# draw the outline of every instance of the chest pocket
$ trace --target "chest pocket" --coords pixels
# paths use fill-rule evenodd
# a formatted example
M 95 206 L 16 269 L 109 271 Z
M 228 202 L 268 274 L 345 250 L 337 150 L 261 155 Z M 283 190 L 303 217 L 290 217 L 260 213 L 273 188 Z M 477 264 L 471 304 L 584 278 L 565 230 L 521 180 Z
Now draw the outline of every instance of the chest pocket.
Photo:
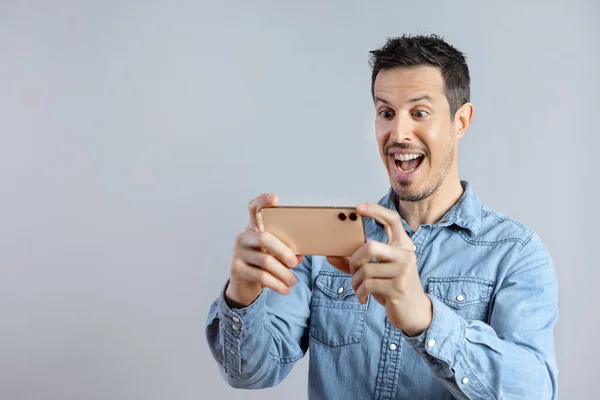
M 360 304 L 351 285 L 351 276 L 341 273 L 321 271 L 316 279 L 311 302 L 310 334 L 312 338 L 330 347 L 334 347 L 360 343 L 362 339 L 367 304 Z
M 451 308 L 458 314 L 466 319 L 472 319 L 487 322 L 489 314 L 491 295 L 493 288 L 493 282 L 485 279 L 472 277 L 452 277 L 436 278 L 432 277 L 427 280 L 427 292 L 440 300 Z

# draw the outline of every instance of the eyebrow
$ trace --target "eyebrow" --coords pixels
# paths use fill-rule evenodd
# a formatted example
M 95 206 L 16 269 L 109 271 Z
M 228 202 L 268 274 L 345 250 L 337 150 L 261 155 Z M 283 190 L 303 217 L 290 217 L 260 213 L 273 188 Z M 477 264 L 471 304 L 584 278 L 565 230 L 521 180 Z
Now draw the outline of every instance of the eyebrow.
M 431 103 L 433 103 L 433 98 L 429 95 L 424 95 L 420 96 L 409 99 L 408 103 L 420 102 L 418 101 L 426 100 L 430 102 Z
M 413 103 L 425 100 L 431 103 L 433 103 L 433 98 L 429 95 L 421 95 L 423 96 L 418 96 L 410 99 L 409 98 L 408 103 Z M 375 103 L 380 102 L 385 104 L 391 107 L 391 103 L 384 99 L 376 96 L 375 99 Z

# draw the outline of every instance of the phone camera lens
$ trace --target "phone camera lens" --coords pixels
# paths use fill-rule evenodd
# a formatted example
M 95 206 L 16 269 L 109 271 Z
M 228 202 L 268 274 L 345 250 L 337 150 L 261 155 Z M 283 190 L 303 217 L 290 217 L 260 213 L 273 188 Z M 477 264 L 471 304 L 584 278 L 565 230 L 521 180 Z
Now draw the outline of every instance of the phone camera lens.
M 339 219 L 343 221 L 346 219 L 346 215 L 343 213 L 339 213 L 338 216 Z
M 349 217 L 351 219 L 349 220 L 356 221 L 357 219 L 357 214 L 355 213 L 351 213 Z

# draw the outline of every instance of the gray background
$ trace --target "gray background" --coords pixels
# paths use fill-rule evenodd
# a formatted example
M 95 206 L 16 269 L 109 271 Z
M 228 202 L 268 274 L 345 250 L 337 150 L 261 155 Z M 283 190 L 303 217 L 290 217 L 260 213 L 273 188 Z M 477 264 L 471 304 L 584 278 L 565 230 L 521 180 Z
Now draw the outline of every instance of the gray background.
M 221 378 L 204 339 L 204 326 L 208 308 L 227 278 L 234 238 L 247 224 L 247 202 L 264 191 L 278 192 L 282 204 L 348 205 L 379 199 L 387 189 L 387 178 L 377 151 L 372 125 L 374 115 L 369 93 L 368 51 L 403 33 L 439 33 L 469 55 L 476 118 L 461 145 L 461 178 L 469 180 L 485 203 L 535 228 L 551 251 L 558 270 L 561 300 L 557 340 L 561 399 L 596 399 L 599 317 L 597 306 L 600 263 L 594 250 L 598 214 L 596 208 L 600 51 L 599 2 L 589 1 L 498 2 L 484 5 L 478 1 L 379 2 L 189 1 L 2 1 L 0 7 L 0 399 L 281 399 L 306 398 L 307 359 L 302 360 L 278 388 L 252 392 L 230 389 Z

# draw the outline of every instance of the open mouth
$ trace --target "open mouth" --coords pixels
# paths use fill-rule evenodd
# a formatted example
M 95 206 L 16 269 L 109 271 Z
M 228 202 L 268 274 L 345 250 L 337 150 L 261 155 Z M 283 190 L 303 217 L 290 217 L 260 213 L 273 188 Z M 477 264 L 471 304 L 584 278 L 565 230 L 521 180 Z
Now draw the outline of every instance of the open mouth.
M 423 154 L 401 154 L 397 153 L 393 154 L 395 161 L 395 163 L 400 172 L 407 174 L 412 172 L 418 168 L 421 164 L 424 158 Z

